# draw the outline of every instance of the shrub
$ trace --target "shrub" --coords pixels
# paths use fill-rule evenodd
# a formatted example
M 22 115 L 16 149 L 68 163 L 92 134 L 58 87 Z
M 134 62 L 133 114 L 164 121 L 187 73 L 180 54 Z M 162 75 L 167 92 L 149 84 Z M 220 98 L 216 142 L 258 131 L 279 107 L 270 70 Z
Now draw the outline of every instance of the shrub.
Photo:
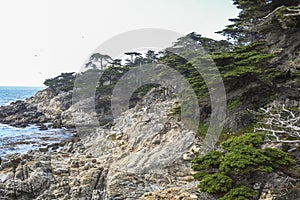
M 257 194 L 256 193 L 253 189 L 251 189 L 245 186 L 239 186 L 241 187 L 234 188 L 232 189 L 221 198 L 219 199 L 222 200 L 247 200 Z
M 264 187 L 265 179 L 267 175 L 275 171 L 279 171 L 284 172 L 287 168 L 291 168 L 295 166 L 295 161 L 286 153 L 278 149 L 268 148 L 263 149 L 262 146 L 264 138 L 263 134 L 248 133 L 240 136 L 233 136 L 220 144 L 223 149 L 212 151 L 203 156 L 199 156 L 194 159 L 192 167 L 197 173 L 193 177 L 200 182 L 199 186 L 202 191 L 207 192 L 219 197 L 223 200 L 241 200 L 250 199 L 257 193 L 248 187 L 252 187 L 254 183 L 257 183 Z
M 199 186 L 200 186 L 203 191 L 210 193 L 214 193 L 227 192 L 232 188 L 233 180 L 228 176 L 222 173 L 215 173 L 213 174 L 209 174 L 204 177 Z

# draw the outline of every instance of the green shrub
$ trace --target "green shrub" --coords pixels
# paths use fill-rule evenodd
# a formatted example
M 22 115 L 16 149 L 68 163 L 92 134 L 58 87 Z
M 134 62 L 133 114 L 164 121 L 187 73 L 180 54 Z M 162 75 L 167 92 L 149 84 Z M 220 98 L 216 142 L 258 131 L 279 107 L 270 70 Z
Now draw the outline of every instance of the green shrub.
M 256 194 L 256 192 L 252 189 L 249 188 L 245 186 L 239 186 L 241 187 L 234 188 L 232 189 L 221 198 L 219 199 L 222 200 L 248 200 L 250 198 L 255 196 Z
M 200 170 L 214 168 L 219 166 L 225 153 L 220 151 L 212 151 L 208 153 L 203 157 L 199 157 L 201 156 L 196 157 L 193 161 L 194 165 L 192 165 L 193 170 L 199 171 Z
M 235 200 L 237 199 L 242 200 L 251 199 L 256 193 L 248 187 L 255 183 L 253 182 L 261 184 L 265 181 L 263 177 L 267 177 L 267 175 L 275 171 L 283 171 L 289 168 L 295 167 L 295 161 L 286 153 L 278 149 L 268 148 L 263 149 L 262 145 L 264 141 L 264 135 L 262 134 L 249 133 L 239 136 L 233 136 L 221 143 L 222 150 L 215 150 L 210 152 L 203 156 L 199 156 L 194 159 L 192 167 L 196 172 L 193 177 L 200 182 L 199 186 L 202 191 L 210 193 L 219 197 L 223 200 Z
M 275 169 L 279 169 L 284 168 L 287 166 L 291 166 L 295 165 L 295 160 L 291 159 L 288 154 L 288 153 L 282 151 L 278 149 L 272 148 L 267 148 L 264 150 L 264 154 L 268 157 L 271 158 L 269 163 L 267 164 L 269 165 Z
M 206 175 L 200 183 L 200 185 L 199 185 L 203 191 L 210 193 L 214 193 L 227 192 L 232 188 L 233 180 L 228 176 L 224 174 L 220 173 L 216 173 L 214 174 L 210 174 Z
M 253 133 L 249 133 L 241 136 L 234 136 L 225 141 L 221 143 L 221 147 L 225 149 L 230 151 L 245 146 L 251 146 L 257 148 L 261 146 L 263 142 L 264 138 L 264 135 L 262 134 Z
M 227 154 L 220 165 L 220 169 L 223 171 L 228 173 L 232 171 L 232 170 L 239 173 L 253 172 L 258 171 L 261 173 L 271 172 L 272 170 L 273 169 L 265 165 L 266 162 L 270 162 L 271 159 L 263 154 L 260 150 L 251 146 L 245 146 L 241 145 Z

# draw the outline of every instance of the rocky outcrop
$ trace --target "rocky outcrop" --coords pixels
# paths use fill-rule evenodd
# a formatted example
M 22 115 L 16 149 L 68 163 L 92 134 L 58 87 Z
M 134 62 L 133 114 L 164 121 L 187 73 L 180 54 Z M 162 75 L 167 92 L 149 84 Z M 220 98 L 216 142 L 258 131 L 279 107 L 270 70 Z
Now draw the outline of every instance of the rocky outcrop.
M 62 147 L 49 152 L 38 151 L 23 155 L 14 155 L 4 158 L 1 163 L 0 180 L 0 195 L 5 199 L 140 199 L 197 199 L 196 192 L 198 183 L 193 180 L 191 168 L 191 160 L 199 150 L 196 146 L 198 142 L 193 132 L 185 128 L 181 122 L 174 121 L 170 116 L 175 104 L 175 100 L 161 101 L 157 100 L 147 107 L 139 105 L 125 112 L 115 120 L 115 124 L 108 128 L 100 127 L 95 131 L 68 142 Z
M 3 107 L 0 108 L 0 122 L 3 123 L 13 125 L 11 126 L 26 127 L 29 123 L 30 122 L 34 123 L 39 122 L 45 122 L 45 118 L 44 118 L 42 113 L 38 112 L 37 111 L 37 107 L 33 105 L 30 105 L 30 106 L 23 101 L 16 101 L 7 106 Z
M 48 88 L 44 90 L 40 91 L 34 96 L 24 101 L 18 101 L 14 102 L 7 106 L 0 107 L 0 123 L 9 124 L 13 126 L 20 127 L 25 127 L 30 124 L 34 124 L 41 125 L 41 127 L 43 123 L 52 123 L 53 127 L 62 127 L 61 118 L 61 114 L 71 106 L 72 92 L 61 92 L 58 96 L 55 92 Z
M 75 126 L 74 119 L 74 115 L 80 116 L 81 119 L 87 121 L 90 119 L 86 119 L 82 116 L 88 117 L 90 113 L 86 115 L 75 109 L 72 105 L 72 100 L 73 90 L 66 91 L 62 91 L 58 92 L 49 88 L 48 88 L 38 92 L 38 93 L 34 96 L 23 101 L 18 101 L 14 102 L 9 105 L 0 107 L 0 123 L 7 124 L 17 127 L 25 127 L 31 124 L 35 124 L 42 128 L 48 128 L 45 126 L 49 126 L 51 128 L 61 128 L 59 127 L 74 128 Z M 112 115 L 110 109 L 110 95 L 99 97 L 98 102 L 96 109 L 96 115 L 101 125 L 105 124 L 112 121 Z
M 92 184 L 96 184 L 98 174 L 102 172 L 103 170 L 90 154 L 85 153 L 84 148 L 80 143 L 75 144 L 70 142 L 60 151 L 49 153 L 37 152 L 20 156 L 12 156 L 5 159 L 1 164 L 2 172 L 2 182 L 0 186 L 1 196 L 10 199 L 61 199 L 65 197 L 67 192 L 71 192 L 73 199 L 88 198 L 92 193 Z M 78 177 L 80 177 L 81 184 L 77 185 Z M 76 153 L 73 149 L 77 149 Z
M 121 197 L 125 194 L 137 197 L 141 196 L 146 192 L 154 191 L 160 189 L 179 186 L 186 183 L 187 180 L 192 180 L 190 167 L 190 163 L 194 153 L 198 150 L 195 146 L 197 141 L 193 132 L 184 128 L 183 124 L 170 121 L 168 114 L 172 111 L 171 108 L 175 105 L 173 101 L 167 101 L 153 104 L 148 111 L 143 107 L 135 111 L 131 110 L 125 112 L 116 120 L 116 124 L 112 127 L 110 131 L 101 130 L 97 137 L 90 142 L 84 142 L 91 147 L 98 157 L 104 156 L 113 161 L 110 165 L 110 169 L 107 180 L 107 192 L 111 194 L 114 198 Z M 109 151 L 113 149 L 113 155 L 118 155 L 117 157 L 113 156 L 107 157 L 105 152 Z M 112 143 L 102 144 L 106 137 L 111 138 Z M 131 187 L 125 188 L 120 185 L 120 183 L 133 185 Z M 136 184 L 131 183 L 133 178 Z M 94 145 L 96 140 L 99 144 Z

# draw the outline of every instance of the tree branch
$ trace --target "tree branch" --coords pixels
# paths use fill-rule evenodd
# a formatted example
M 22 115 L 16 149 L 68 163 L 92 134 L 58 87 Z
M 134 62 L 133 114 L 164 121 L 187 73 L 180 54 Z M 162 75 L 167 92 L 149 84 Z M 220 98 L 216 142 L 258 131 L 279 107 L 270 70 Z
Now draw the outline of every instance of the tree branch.
M 300 143 L 300 117 L 299 113 L 300 112 L 296 113 L 286 108 L 285 104 L 282 104 L 281 106 L 273 104 L 267 108 L 260 108 L 258 113 L 262 116 L 266 116 L 260 124 L 261 124 L 261 127 L 255 128 L 254 131 L 262 131 L 267 132 L 267 136 L 271 137 L 271 141 L 278 143 Z

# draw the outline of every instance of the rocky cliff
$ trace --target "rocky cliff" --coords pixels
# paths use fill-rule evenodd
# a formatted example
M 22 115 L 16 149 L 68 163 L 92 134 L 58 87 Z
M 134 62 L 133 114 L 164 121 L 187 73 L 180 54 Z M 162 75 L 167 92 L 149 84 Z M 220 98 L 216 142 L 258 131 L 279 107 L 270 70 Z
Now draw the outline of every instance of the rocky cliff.
M 80 138 L 76 137 L 50 152 L 33 152 L 23 155 L 14 155 L 2 159 L 0 175 L 0 193 L 3 199 L 172 199 L 196 199 L 197 182 L 193 180 L 191 169 L 191 160 L 198 151 L 197 145 L 198 141 L 193 132 L 185 128 L 183 124 L 174 120 L 170 114 L 174 110 L 175 98 L 164 101 L 158 100 L 154 102 L 147 108 L 139 104 L 135 107 L 125 112 L 115 120 L 115 124 L 109 128 L 100 127 L 95 131 Z M 48 119 L 56 112 L 55 100 L 61 97 L 57 96 L 48 103 L 53 109 L 46 112 L 42 115 Z M 33 103 L 38 98 L 49 97 L 46 90 L 27 101 Z M 43 110 L 46 105 L 40 106 L 36 103 L 36 109 Z
M 16 126 L 23 127 L 29 124 L 37 124 L 43 129 L 54 127 L 66 127 L 76 129 L 75 122 L 93 125 L 90 113 L 84 113 L 84 105 L 95 100 L 95 115 L 102 127 L 92 128 L 84 133 L 80 132 L 67 142 L 48 147 L 39 151 L 32 151 L 24 155 L 10 155 L 0 160 L 0 194 L 3 199 L 156 199 L 197 199 L 198 182 L 192 178 L 191 161 L 199 151 L 199 138 L 173 115 L 178 106 L 175 98 L 158 98 L 150 100 L 146 96 L 137 94 L 131 108 L 113 120 L 110 109 L 111 91 L 118 80 L 130 67 L 125 66 L 120 68 L 112 68 L 117 70 L 117 78 L 110 77 L 110 85 L 98 85 L 96 96 L 87 98 L 82 102 L 72 102 L 73 91 L 71 86 L 74 82 L 75 77 L 72 73 L 59 76 L 44 82 L 51 87 L 37 93 L 34 97 L 0 108 L 0 122 Z M 253 112 L 275 100 L 295 101 L 292 106 L 299 114 L 299 50 L 298 27 L 293 30 L 293 35 L 286 31 L 270 36 L 266 42 L 259 42 L 225 51 L 212 53 L 214 61 L 220 70 L 225 86 L 227 98 L 227 117 L 221 139 L 225 139 L 231 135 L 252 131 L 257 121 Z M 205 133 L 206 126 L 211 114 L 210 98 L 205 84 L 191 68 L 190 64 L 174 55 L 166 55 L 160 61 L 184 74 L 197 91 L 199 101 L 201 125 L 198 132 Z M 288 181 L 277 177 L 272 177 L 267 183 L 263 195 L 260 199 L 273 199 L 274 195 L 271 191 L 272 186 Z M 297 188 L 292 198 L 300 196 Z M 77 104 L 82 104 L 81 111 L 76 109 Z M 143 97 L 146 102 L 141 102 L 135 105 Z M 198 41 L 192 43 L 199 43 L 204 39 L 200 37 Z M 202 199 L 211 199 L 207 195 Z M 89 70 L 92 74 L 97 70 Z M 118 72 L 123 68 L 122 74 Z M 287 151 L 294 149 L 289 147 Z M 91 89 L 86 85 L 87 90 Z

